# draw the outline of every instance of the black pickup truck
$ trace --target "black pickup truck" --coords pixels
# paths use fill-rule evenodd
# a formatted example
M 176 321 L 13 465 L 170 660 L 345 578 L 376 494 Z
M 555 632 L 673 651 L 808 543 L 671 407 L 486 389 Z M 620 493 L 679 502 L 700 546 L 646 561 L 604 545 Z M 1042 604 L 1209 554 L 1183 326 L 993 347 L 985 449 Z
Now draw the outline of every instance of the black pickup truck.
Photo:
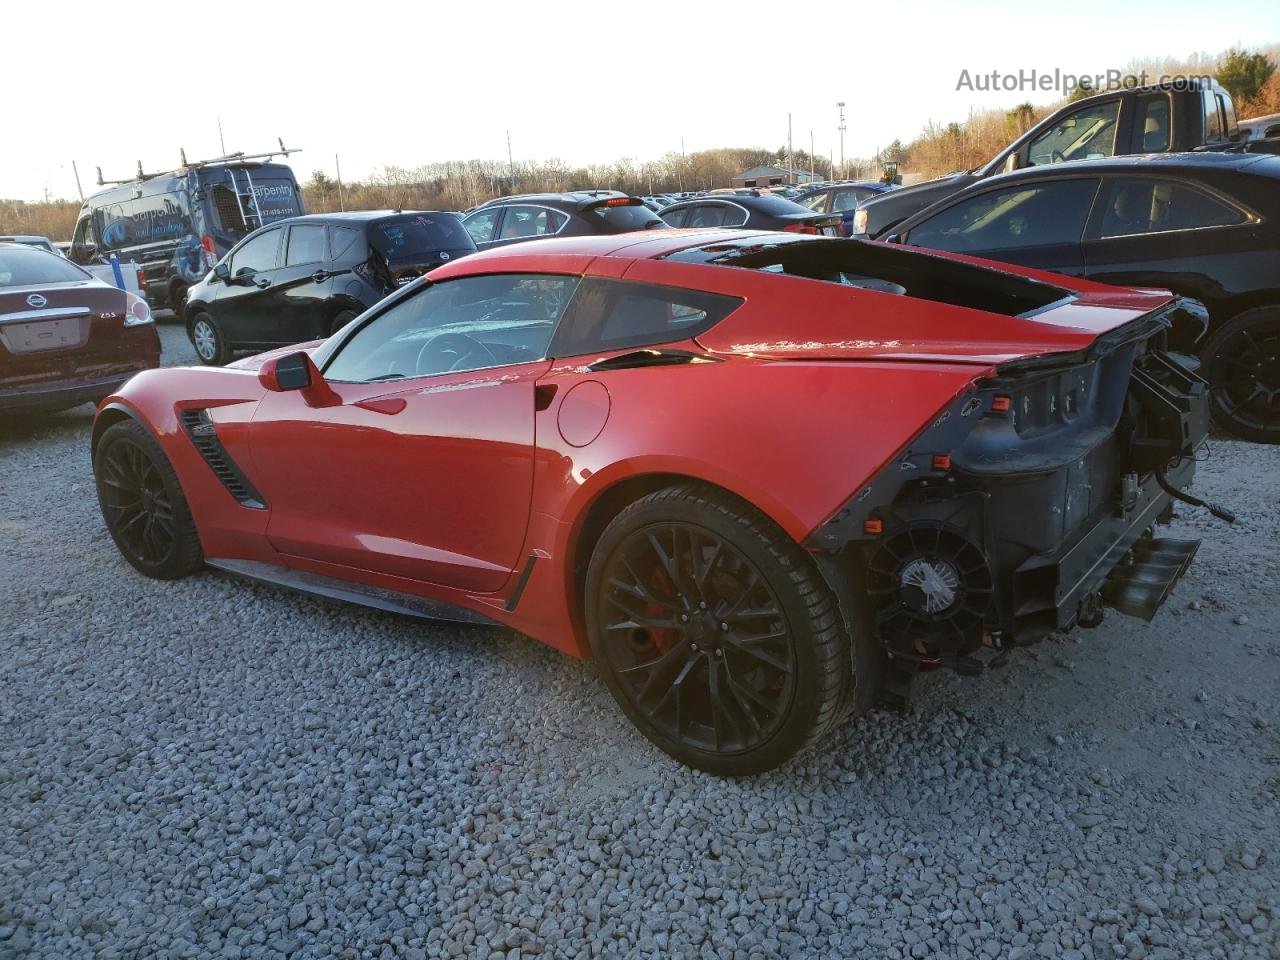
M 984 178 L 1025 167 L 1130 154 L 1239 149 L 1271 153 L 1280 152 L 1278 141 L 1256 141 L 1245 146 L 1239 131 L 1230 93 L 1213 79 L 1189 78 L 1154 85 L 1113 90 L 1068 104 L 1026 132 L 986 164 L 978 168 L 891 191 L 867 201 L 854 213 L 853 236 L 872 239 L 919 211 Z

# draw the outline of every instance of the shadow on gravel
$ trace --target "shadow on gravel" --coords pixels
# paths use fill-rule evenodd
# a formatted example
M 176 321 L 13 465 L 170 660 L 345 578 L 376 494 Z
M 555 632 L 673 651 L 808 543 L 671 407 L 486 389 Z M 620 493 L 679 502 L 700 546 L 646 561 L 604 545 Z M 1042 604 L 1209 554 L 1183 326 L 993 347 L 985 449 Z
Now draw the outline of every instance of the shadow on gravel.
M 69 410 L 56 413 L 36 414 L 28 413 L 0 414 L 0 444 L 15 443 L 31 440 L 64 439 L 89 427 L 92 422 L 94 406 L 88 402 Z

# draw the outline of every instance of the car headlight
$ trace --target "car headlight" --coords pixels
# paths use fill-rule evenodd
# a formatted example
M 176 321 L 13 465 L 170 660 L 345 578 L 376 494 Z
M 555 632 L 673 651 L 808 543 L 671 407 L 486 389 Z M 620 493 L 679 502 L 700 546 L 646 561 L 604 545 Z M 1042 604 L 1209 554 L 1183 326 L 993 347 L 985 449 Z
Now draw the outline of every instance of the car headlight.
M 859 209 L 855 211 L 853 219 L 853 234 L 865 234 L 867 230 L 868 215 L 866 209 Z
M 153 323 L 154 319 L 149 307 L 145 299 L 132 294 L 127 294 L 127 305 L 124 317 L 124 327 L 130 327 Z

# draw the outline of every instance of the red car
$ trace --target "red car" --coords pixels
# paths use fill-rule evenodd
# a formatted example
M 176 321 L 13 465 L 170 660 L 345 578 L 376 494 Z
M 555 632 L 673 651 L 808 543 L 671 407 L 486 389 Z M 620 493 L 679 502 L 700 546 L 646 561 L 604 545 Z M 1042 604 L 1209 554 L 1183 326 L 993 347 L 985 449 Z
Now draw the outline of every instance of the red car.
M 687 764 L 724 775 L 772 769 L 880 696 L 900 698 L 916 670 L 942 666 L 977 672 L 987 654 L 1099 619 L 1106 604 L 1150 618 L 1190 560 L 1198 542 L 1151 538 L 1190 479 L 1207 423 L 1204 384 L 1162 349 L 1171 317 L 1196 307 L 1157 290 L 1131 290 L 885 245 L 783 233 L 671 232 L 545 240 L 470 256 L 402 289 L 327 340 L 259 355 L 224 368 L 169 369 L 141 374 L 100 408 L 91 439 L 98 492 L 107 527 L 127 561 L 152 578 L 182 578 L 202 565 L 409 614 L 502 622 L 575 656 L 591 657 L 624 711 L 652 742 Z
M 143 299 L 104 283 L 58 255 L 26 245 L 0 243 L 0 414 L 11 411 L 50 412 L 102 399 L 139 371 L 159 366 L 160 344 L 148 306 Z

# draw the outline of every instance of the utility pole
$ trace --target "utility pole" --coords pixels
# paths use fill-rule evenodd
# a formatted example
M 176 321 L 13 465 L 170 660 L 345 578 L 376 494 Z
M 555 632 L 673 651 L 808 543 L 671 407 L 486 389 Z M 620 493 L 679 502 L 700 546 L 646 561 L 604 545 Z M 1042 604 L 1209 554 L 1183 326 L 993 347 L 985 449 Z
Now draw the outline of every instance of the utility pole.
M 219 115 L 217 119 L 221 156 L 227 156 L 226 152 L 222 126 Z
M 790 112 L 788 114 L 788 138 L 787 142 L 788 162 L 788 181 L 789 185 L 795 185 L 792 140 L 792 116 Z
M 844 110 L 846 103 L 843 101 L 836 103 L 839 110 L 839 121 L 838 128 L 840 141 L 841 175 L 843 177 L 845 169 L 844 136 L 846 129 Z
M 340 169 L 339 155 L 335 152 L 335 164 L 340 204 L 340 211 L 345 212 L 345 206 L 343 184 Z
M 516 180 L 509 128 L 506 132 L 508 151 L 509 162 L 510 180 L 511 193 L 515 195 L 516 189 Z
M 83 193 L 77 167 L 76 168 L 76 163 L 73 159 L 72 163 L 73 171 L 77 187 L 77 191 L 82 202 L 84 199 Z
M 810 177 L 809 182 L 812 183 L 816 176 L 816 158 L 814 152 L 814 141 L 813 132 L 811 129 L 810 134 L 810 152 L 809 157 Z

